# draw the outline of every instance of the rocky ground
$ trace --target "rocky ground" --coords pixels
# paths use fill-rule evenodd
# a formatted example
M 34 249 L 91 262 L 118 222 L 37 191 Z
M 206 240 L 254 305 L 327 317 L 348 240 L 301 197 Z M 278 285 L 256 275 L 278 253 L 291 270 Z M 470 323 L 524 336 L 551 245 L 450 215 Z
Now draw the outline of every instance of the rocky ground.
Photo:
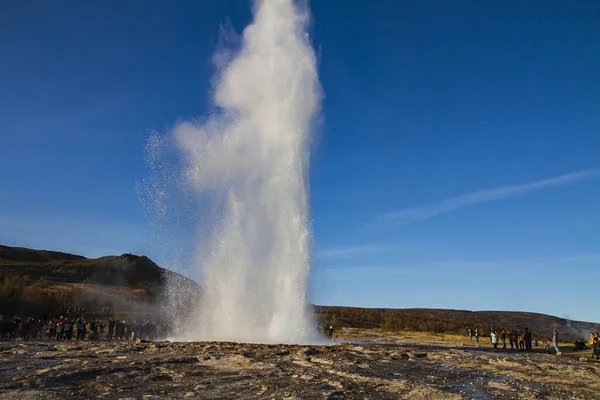
M 201 399 L 365 399 L 587 399 L 600 398 L 600 363 L 572 357 L 537 354 L 525 354 L 474 348 L 463 344 L 372 336 L 357 341 L 325 346 L 243 344 L 236 343 L 104 342 L 20 342 L 0 342 L 0 399 L 151 399 L 178 398 Z

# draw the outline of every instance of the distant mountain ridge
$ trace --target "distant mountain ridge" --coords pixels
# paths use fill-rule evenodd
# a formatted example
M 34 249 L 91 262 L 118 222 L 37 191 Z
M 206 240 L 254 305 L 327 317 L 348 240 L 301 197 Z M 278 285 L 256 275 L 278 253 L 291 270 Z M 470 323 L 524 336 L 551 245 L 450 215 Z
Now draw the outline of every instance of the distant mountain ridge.
M 545 314 L 517 311 L 474 311 L 464 310 L 416 308 L 404 309 L 365 308 L 328 306 L 314 306 L 321 320 L 328 321 L 334 321 L 342 326 L 362 328 L 376 328 L 394 331 L 410 330 L 466 334 L 468 329 L 478 328 L 481 334 L 489 335 L 491 329 L 500 331 L 504 329 L 522 331 L 527 328 L 539 337 L 551 337 L 552 330 L 556 328 L 561 334 L 563 339 L 570 340 L 581 338 L 587 338 L 591 331 L 596 332 L 600 331 L 600 324 L 586 321 L 575 321 Z

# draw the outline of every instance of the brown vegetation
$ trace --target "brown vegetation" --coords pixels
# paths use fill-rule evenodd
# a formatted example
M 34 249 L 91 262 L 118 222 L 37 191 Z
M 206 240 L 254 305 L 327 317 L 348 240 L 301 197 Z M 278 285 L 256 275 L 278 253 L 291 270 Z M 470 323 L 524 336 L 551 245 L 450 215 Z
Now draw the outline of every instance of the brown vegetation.
M 346 327 L 363 328 L 376 328 L 394 332 L 406 330 L 415 331 L 423 331 L 439 333 L 450 333 L 466 335 L 468 329 L 478 328 L 482 335 L 489 334 L 490 330 L 523 330 L 528 327 L 535 336 L 543 338 L 551 335 L 553 327 L 561 331 L 563 340 L 573 340 L 586 337 L 590 331 L 600 331 L 600 324 L 579 321 L 575 321 L 537 313 L 500 311 L 477 311 L 434 309 L 381 309 L 325 306 L 315 306 L 315 311 L 319 319 L 323 323 L 333 324 L 336 328 Z
M 0 271 L 0 314 L 4 313 L 8 315 L 18 312 L 24 315 L 38 315 L 41 309 L 64 309 L 72 302 L 73 294 L 73 289 L 66 285 L 54 285 L 39 281 L 35 282 L 28 276 L 19 276 L 15 274 L 11 274 L 4 271 Z
M 0 314 L 9 315 L 17 314 L 38 317 L 45 313 L 54 314 L 62 313 L 68 306 L 85 307 L 91 315 L 100 314 L 103 307 L 108 306 L 122 314 L 141 314 L 150 316 L 160 311 L 156 305 L 163 300 L 163 290 L 166 282 L 176 280 L 184 286 L 198 287 L 194 282 L 182 276 L 161 268 L 145 256 L 138 256 L 127 254 L 90 259 L 80 256 L 57 252 L 0 246 Z

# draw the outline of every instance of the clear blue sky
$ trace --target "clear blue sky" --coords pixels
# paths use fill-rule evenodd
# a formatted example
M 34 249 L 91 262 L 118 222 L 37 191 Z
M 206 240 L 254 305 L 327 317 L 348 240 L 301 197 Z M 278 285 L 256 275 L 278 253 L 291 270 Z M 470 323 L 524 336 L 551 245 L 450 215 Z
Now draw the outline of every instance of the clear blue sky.
M 600 271 L 600 3 L 596 1 L 348 1 L 322 0 L 310 4 L 315 18 L 311 33 L 319 55 L 319 74 L 325 93 L 322 128 L 315 137 L 310 178 L 315 247 L 311 297 L 315 303 L 381 307 L 429 307 L 534 311 L 600 322 L 597 297 Z M 212 67 L 209 60 L 218 42 L 219 25 L 228 20 L 239 33 L 251 18 L 250 8 L 245 1 L 49 1 L 0 2 L 0 244 L 70 251 L 92 257 L 127 252 L 146 254 L 165 265 L 165 246 L 153 246 L 136 187 L 147 174 L 142 151 L 150 130 L 163 131 L 177 119 L 207 114 Z

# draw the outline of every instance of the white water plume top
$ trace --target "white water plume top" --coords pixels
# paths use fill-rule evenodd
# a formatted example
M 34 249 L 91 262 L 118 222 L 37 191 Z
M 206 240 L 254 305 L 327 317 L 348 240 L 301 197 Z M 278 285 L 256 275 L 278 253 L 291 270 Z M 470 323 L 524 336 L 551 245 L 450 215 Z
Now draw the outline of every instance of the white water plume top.
M 308 220 L 307 180 L 310 132 L 320 107 L 322 93 L 316 69 L 316 58 L 307 34 L 307 25 L 310 19 L 308 9 L 291 0 L 264 0 L 253 3 L 254 21 L 244 30 L 240 50 L 223 65 L 218 73 L 213 101 L 216 110 L 200 122 L 182 122 L 175 127 L 173 133 L 186 158 L 185 177 L 200 197 L 210 197 L 215 221 L 212 228 L 199 231 L 199 264 L 202 269 L 204 295 L 196 318 L 187 325 L 184 338 L 196 340 L 222 340 L 276 343 L 305 343 L 313 341 L 316 333 L 307 301 L 307 284 L 310 267 L 311 231 Z

